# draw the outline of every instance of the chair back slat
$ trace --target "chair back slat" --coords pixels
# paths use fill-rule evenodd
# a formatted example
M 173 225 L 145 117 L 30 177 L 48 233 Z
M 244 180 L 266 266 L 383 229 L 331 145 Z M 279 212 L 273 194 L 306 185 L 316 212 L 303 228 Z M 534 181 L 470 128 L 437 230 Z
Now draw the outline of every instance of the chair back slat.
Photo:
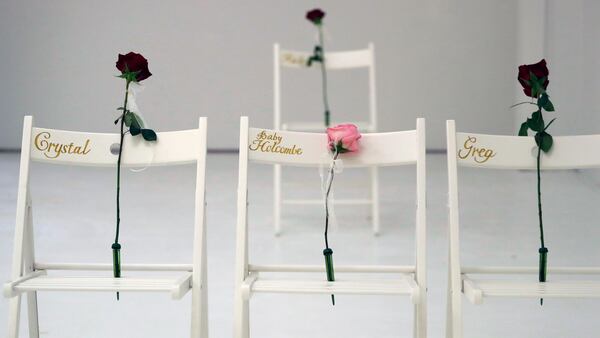
M 326 67 L 329 69 L 345 69 L 369 67 L 373 64 L 373 54 L 371 49 L 363 49 L 359 50 L 332 52 L 325 52 Z M 287 50 L 280 50 L 280 63 L 282 67 L 297 68 L 303 68 L 307 67 L 307 61 L 312 54 L 307 52 Z
M 248 136 L 249 161 L 294 166 L 317 166 L 329 163 L 331 159 L 328 149 L 328 142 L 326 133 L 312 133 L 250 128 Z M 400 165 L 417 163 L 417 135 L 416 130 L 385 133 L 363 134 L 360 140 L 360 152 L 341 154 L 340 158 L 344 160 L 344 166 L 354 167 Z
M 78 132 L 40 128 L 33 128 L 31 144 L 31 159 L 38 162 L 87 166 L 116 166 L 118 155 L 111 152 L 111 146 L 118 151 L 119 134 Z M 198 129 L 157 133 L 158 139 L 154 142 L 145 142 L 140 135 L 133 138 L 130 134 L 125 136 L 122 162 L 122 166 L 146 166 L 183 164 L 196 162 L 200 153 L 200 133 Z
M 456 132 L 456 147 L 457 165 L 464 166 L 497 169 L 536 169 L 537 146 L 533 137 L 492 135 Z M 600 152 L 589 151 L 600 148 L 600 135 L 582 135 L 580 136 L 555 136 L 552 149 L 547 153 L 542 152 L 541 165 L 542 169 L 576 169 L 600 167 Z

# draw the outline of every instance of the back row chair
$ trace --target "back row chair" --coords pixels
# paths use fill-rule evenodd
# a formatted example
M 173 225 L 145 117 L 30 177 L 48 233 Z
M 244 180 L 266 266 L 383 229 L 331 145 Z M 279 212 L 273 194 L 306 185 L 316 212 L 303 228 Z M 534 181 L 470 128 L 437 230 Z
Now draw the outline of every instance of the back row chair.
M 425 148 L 425 119 L 418 119 L 416 130 L 386 133 L 376 133 L 364 134 L 360 141 L 360 152 L 341 156 L 344 162 L 344 167 L 363 167 L 416 165 L 416 261 L 412 264 L 404 266 L 362 266 L 358 265 L 336 266 L 336 281 L 330 283 L 325 279 L 323 266 L 301 265 L 264 265 L 251 263 L 249 259 L 248 236 L 251 229 L 248 225 L 248 165 L 253 162 L 271 165 L 317 167 L 327 163 L 323 156 L 327 151 L 327 136 L 323 133 L 309 133 L 250 128 L 248 118 L 242 116 L 240 130 L 240 145 L 237 208 L 235 295 L 235 338 L 248 338 L 250 334 L 250 310 L 249 301 L 254 293 L 349 294 L 372 295 L 401 295 L 408 296 L 414 305 L 414 336 L 420 338 L 426 337 L 426 280 L 426 191 Z M 276 133 L 282 139 L 278 146 L 302 151 L 273 152 L 267 147 L 260 147 L 260 140 Z M 395 278 L 391 279 L 371 278 L 372 279 L 356 278 L 352 273 L 379 275 L 383 273 L 396 274 Z M 260 273 L 277 273 L 281 275 L 296 273 L 296 278 L 266 278 Z M 314 279 L 297 278 L 298 273 L 320 273 Z
M 29 337 L 39 338 L 37 293 L 51 291 L 86 292 L 161 292 L 170 294 L 173 299 L 181 299 L 190 289 L 192 294 L 191 338 L 204 338 L 208 337 L 206 257 L 205 200 L 205 174 L 207 118 L 200 118 L 198 129 L 158 133 L 158 141 L 150 143 L 127 135 L 124 144 L 122 166 L 147 166 L 151 158 L 151 165 L 178 165 L 190 163 L 196 164 L 195 211 L 192 264 L 122 264 L 122 278 L 112 278 L 112 265 L 80 262 L 72 263 L 38 261 L 35 256 L 32 212 L 33 200 L 30 191 L 29 169 L 32 161 L 58 165 L 75 166 L 107 167 L 114 171 L 118 157 L 111 153 L 111 146 L 118 144 L 120 135 L 66 131 L 34 127 L 32 117 L 26 115 L 24 122 L 20 164 L 12 273 L 12 279 L 4 285 L 4 295 L 10 299 L 9 309 L 8 338 L 17 338 L 19 334 L 21 299 L 23 295 L 27 295 L 27 306 Z M 135 277 L 130 274 L 136 271 L 159 272 L 179 272 L 179 277 Z M 106 276 L 62 276 L 54 272 L 67 270 L 83 272 L 88 271 L 106 271 Z
M 375 76 L 375 53 L 373 44 L 369 43 L 366 49 L 332 52 L 325 52 L 326 67 L 328 70 L 339 71 L 355 69 L 368 69 L 368 116 L 366 121 L 352 121 L 363 131 L 372 133 L 377 131 L 376 81 Z M 311 132 L 323 132 L 325 128 L 321 119 L 317 122 L 307 122 L 285 121 L 285 117 L 282 113 L 281 94 L 281 68 L 307 70 L 307 61 L 311 54 L 307 52 L 288 50 L 280 48 L 279 44 L 274 44 L 274 129 Z M 273 218 L 275 235 L 279 235 L 282 231 L 281 220 L 282 205 L 318 205 L 322 204 L 322 199 L 291 199 L 282 197 L 282 169 L 280 164 L 274 164 L 274 197 Z M 370 197 L 358 199 L 336 199 L 334 203 L 340 205 L 370 205 L 371 221 L 374 234 L 380 234 L 379 201 L 379 187 L 377 167 L 370 167 Z M 333 115 L 338 121 L 332 121 L 333 126 L 345 119 L 338 117 L 334 110 Z M 319 65 L 315 64 L 311 68 L 318 69 Z M 322 118 L 321 114 L 315 115 Z

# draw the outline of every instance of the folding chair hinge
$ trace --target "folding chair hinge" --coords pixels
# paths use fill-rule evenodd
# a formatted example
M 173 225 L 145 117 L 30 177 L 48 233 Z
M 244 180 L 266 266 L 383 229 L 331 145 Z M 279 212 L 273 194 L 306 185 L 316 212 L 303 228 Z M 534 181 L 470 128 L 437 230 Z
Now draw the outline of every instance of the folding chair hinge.
M 258 276 L 258 272 L 251 272 L 241 285 L 241 293 L 244 300 L 249 300 L 251 295 L 251 290 L 253 283 L 257 280 Z
M 12 281 L 5 283 L 3 289 L 3 293 L 6 298 L 11 298 L 17 296 L 20 292 L 14 289 L 15 286 L 25 281 L 47 274 L 46 270 L 38 270 L 33 272 L 26 274 Z

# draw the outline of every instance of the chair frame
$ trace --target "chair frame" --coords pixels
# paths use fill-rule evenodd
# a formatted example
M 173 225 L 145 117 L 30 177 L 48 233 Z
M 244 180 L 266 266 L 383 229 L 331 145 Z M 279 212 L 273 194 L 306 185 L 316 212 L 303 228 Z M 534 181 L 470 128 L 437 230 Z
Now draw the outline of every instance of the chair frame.
M 369 116 L 367 122 L 356 122 L 359 128 L 364 131 L 373 133 L 377 131 L 377 114 L 375 66 L 375 51 L 373 43 L 369 43 L 366 49 L 348 51 L 326 52 L 325 56 L 327 70 L 340 70 L 364 68 L 368 68 L 368 86 Z M 304 131 L 320 132 L 324 130 L 323 123 L 283 122 L 281 108 L 281 68 L 308 68 L 305 63 L 311 53 L 297 51 L 285 50 L 281 49 L 279 44 L 275 43 L 273 48 L 274 58 L 274 130 L 281 130 Z M 274 165 L 274 198 L 273 215 L 274 229 L 276 236 L 282 232 L 281 215 L 283 205 L 319 205 L 323 199 L 282 199 L 282 169 L 280 165 Z M 340 205 L 370 205 L 372 226 L 374 234 L 378 235 L 380 231 L 379 198 L 379 179 L 377 167 L 373 167 L 369 169 L 370 179 L 370 198 L 364 199 L 336 199 L 334 203 Z
M 593 285 L 571 281 L 548 281 L 540 284 L 535 276 L 538 272 L 538 266 L 519 267 L 515 266 L 462 266 L 460 259 L 458 184 L 458 166 L 486 169 L 527 170 L 536 170 L 537 146 L 533 137 L 491 135 L 456 132 L 455 121 L 449 119 L 446 124 L 447 130 L 447 150 L 449 193 L 448 197 L 449 233 L 449 253 L 446 332 L 446 338 L 463 338 L 462 293 L 472 304 L 482 304 L 485 297 L 540 298 L 578 298 L 583 297 L 600 298 L 600 282 Z M 550 153 L 544 154 L 541 162 L 542 170 L 600 168 L 600 154 L 589 152 L 584 155 L 572 149 L 596 149 L 600 142 L 600 135 L 582 135 L 580 136 L 562 136 L 554 137 L 554 145 Z M 600 275 L 600 267 L 550 267 L 548 269 L 548 276 L 557 275 Z M 471 277 L 474 275 L 532 275 L 532 281 L 488 280 L 481 282 Z M 472 152 L 473 146 L 477 147 L 477 152 Z
M 125 275 L 129 271 L 179 271 L 183 275 L 175 279 L 128 278 L 90 277 L 96 284 L 83 288 L 86 282 L 82 280 L 76 286 L 69 277 L 45 279 L 48 271 L 56 270 L 93 271 L 112 271 L 112 264 L 65 263 L 43 263 L 35 259 L 32 209 L 33 205 L 29 185 L 29 168 L 32 161 L 56 164 L 104 167 L 116 167 L 117 157 L 109 152 L 110 145 L 119 143 L 119 135 L 74 132 L 33 127 L 33 118 L 25 115 L 23 130 L 18 190 L 12 273 L 12 280 L 4 285 L 4 294 L 9 300 L 8 338 L 18 338 L 22 296 L 26 294 L 29 334 L 30 338 L 39 337 L 37 291 L 108 291 L 115 292 L 142 291 L 146 292 L 155 291 L 169 292 L 173 299 L 180 299 L 191 289 L 192 297 L 191 338 L 208 338 L 207 285 L 205 210 L 205 174 L 207 118 L 199 118 L 199 129 L 158 133 L 158 142 L 151 145 L 127 136 L 122 166 L 147 166 L 149 155 L 154 159 L 150 165 L 168 165 L 196 163 L 195 207 L 192 264 L 122 264 L 122 271 Z M 84 156 L 58 150 L 58 154 L 45 152 L 39 146 L 51 148 L 47 143 L 57 139 L 67 146 L 71 142 L 83 145 L 79 150 Z M 169 146 L 186 141 L 187 149 L 169 150 Z
M 399 166 L 404 165 L 416 165 L 417 180 L 415 239 L 416 260 L 414 265 L 401 266 L 391 265 L 376 265 L 372 266 L 358 265 L 336 266 L 336 272 L 341 276 L 352 273 L 397 274 L 405 279 L 391 280 L 395 283 L 406 281 L 402 288 L 388 285 L 382 280 L 376 280 L 370 284 L 356 280 L 341 278 L 331 283 L 323 279 L 303 281 L 286 279 L 282 281 L 262 279 L 260 274 L 264 272 L 273 273 L 324 272 L 324 267 L 317 265 L 259 265 L 249 263 L 248 234 L 248 162 L 296 166 L 318 167 L 327 161 L 323 155 L 327 150 L 327 136 L 323 133 L 308 133 L 250 128 L 248 118 L 242 116 L 240 126 L 239 172 L 237 198 L 236 261 L 235 282 L 235 315 L 234 338 L 248 338 L 250 334 L 249 301 L 253 294 L 259 292 L 275 293 L 330 294 L 366 294 L 409 295 L 414 305 L 414 337 L 425 338 L 427 330 L 426 211 L 425 125 L 425 119 L 417 119 L 417 130 L 388 133 L 363 134 L 361 141 L 361 152 L 342 157 L 345 167 Z M 303 151 L 301 156 L 297 156 L 268 152 L 250 151 L 261 132 L 276 133 L 289 145 L 298 143 Z M 389 144 L 403 144 L 390 150 Z

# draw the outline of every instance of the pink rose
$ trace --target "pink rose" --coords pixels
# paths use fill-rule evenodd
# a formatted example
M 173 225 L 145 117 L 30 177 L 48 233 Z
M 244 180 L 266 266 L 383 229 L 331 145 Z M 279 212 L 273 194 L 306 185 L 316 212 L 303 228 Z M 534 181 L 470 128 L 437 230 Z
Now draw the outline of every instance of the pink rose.
M 333 127 L 327 128 L 328 143 L 331 151 L 336 151 L 339 153 L 354 152 L 358 151 L 358 140 L 362 137 L 358 130 L 357 126 L 353 124 L 341 124 Z

